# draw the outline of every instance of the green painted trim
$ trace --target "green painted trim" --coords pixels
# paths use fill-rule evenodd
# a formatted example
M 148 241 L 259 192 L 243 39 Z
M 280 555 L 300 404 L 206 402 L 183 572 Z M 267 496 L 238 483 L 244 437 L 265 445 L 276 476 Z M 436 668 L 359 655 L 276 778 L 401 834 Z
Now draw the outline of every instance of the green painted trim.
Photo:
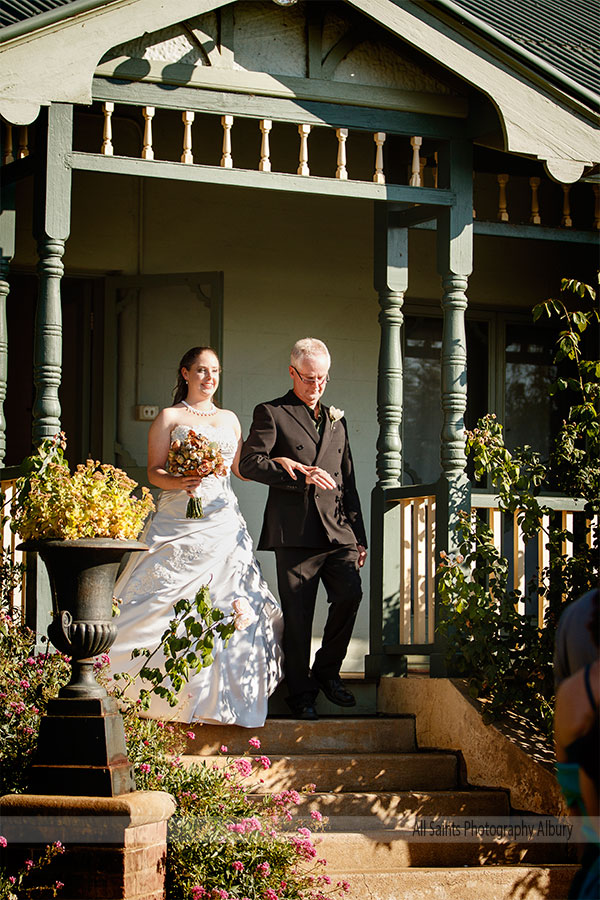
M 588 231 L 547 227 L 542 225 L 533 225 L 489 222 L 474 220 L 473 225 L 474 235 L 519 239 L 553 241 L 563 243 L 573 243 L 599 245 L 600 237 L 598 231 Z M 437 227 L 436 221 L 428 221 L 411 226 L 415 228 L 435 231 Z
M 388 200 L 393 202 L 434 203 L 444 207 L 450 207 L 456 202 L 453 191 L 431 188 L 423 188 L 400 185 L 381 185 L 355 181 L 343 181 L 312 176 L 268 173 L 241 169 L 226 169 L 212 166 L 190 165 L 172 162 L 164 162 L 77 152 L 68 153 L 67 164 L 73 169 L 202 183 L 208 183 L 310 194 L 316 194 L 342 198 L 373 200 Z
M 564 496 L 539 494 L 537 497 L 541 504 L 555 511 L 580 512 L 585 511 L 586 501 L 583 499 L 571 498 Z M 492 508 L 499 508 L 499 500 L 498 496 L 492 493 L 479 491 L 471 491 L 471 501 L 472 507 L 491 509 Z
M 406 91 L 398 89 L 291 76 L 274 76 L 266 73 L 210 67 L 123 57 L 119 57 L 97 66 L 95 75 L 104 78 L 138 82 L 143 81 L 187 87 L 308 101 L 315 100 L 359 106 L 376 106 L 380 108 L 415 112 L 454 118 L 465 119 L 469 114 L 467 98 L 416 91 Z
M 312 100 L 300 102 L 292 99 L 182 87 L 168 93 L 159 85 L 144 83 L 110 82 L 104 79 L 93 79 L 93 100 L 109 101 L 142 107 L 153 106 L 158 109 L 171 109 L 213 113 L 217 115 L 230 114 L 244 118 L 260 119 L 264 118 L 295 124 L 303 123 L 364 130 L 445 139 L 463 137 L 464 122 L 445 116 L 433 116 L 416 112 L 381 109 L 366 105 L 362 106 L 343 105 Z

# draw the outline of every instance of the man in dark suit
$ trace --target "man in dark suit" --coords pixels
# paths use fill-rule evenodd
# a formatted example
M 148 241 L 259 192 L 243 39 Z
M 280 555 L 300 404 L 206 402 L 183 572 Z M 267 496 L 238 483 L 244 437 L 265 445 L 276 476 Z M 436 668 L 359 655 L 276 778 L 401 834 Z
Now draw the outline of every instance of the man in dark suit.
M 354 696 L 341 682 L 339 671 L 347 650 L 362 593 L 359 570 L 365 562 L 367 541 L 356 487 L 346 423 L 341 410 L 320 403 L 329 377 L 330 356 L 324 342 L 308 337 L 293 345 L 289 370 L 293 387 L 285 396 L 257 406 L 249 435 L 242 447 L 239 466 L 242 476 L 270 486 L 258 548 L 275 550 L 279 593 L 284 617 L 285 674 L 290 695 L 287 701 L 294 713 L 303 719 L 317 719 L 314 703 L 320 688 L 335 705 L 355 706 Z M 310 668 L 310 648 L 313 617 L 319 579 L 326 587 L 329 610 L 321 645 Z

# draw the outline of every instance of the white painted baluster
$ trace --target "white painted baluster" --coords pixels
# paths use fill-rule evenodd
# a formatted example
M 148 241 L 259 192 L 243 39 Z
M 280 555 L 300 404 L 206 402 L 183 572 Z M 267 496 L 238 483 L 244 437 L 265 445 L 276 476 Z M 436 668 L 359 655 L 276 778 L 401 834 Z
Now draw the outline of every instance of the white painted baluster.
M 261 143 L 261 156 L 259 166 L 259 171 L 267 172 L 271 172 L 270 151 L 270 146 L 269 137 L 272 127 L 272 120 L 262 119 L 259 124 L 262 136 Z
M 195 116 L 194 112 L 188 111 L 182 112 L 182 120 L 184 125 L 183 146 L 183 152 L 181 158 L 181 162 L 187 164 L 193 164 L 192 143 L 192 126 Z
M 600 185 L 595 184 L 592 185 L 595 197 L 594 228 L 600 230 Z
M 413 544 L 412 539 L 412 500 L 401 500 L 400 505 L 400 546 L 399 550 L 400 580 L 399 599 L 400 603 L 399 642 L 403 644 L 411 643 L 411 548 Z
M 422 145 L 422 137 L 413 136 L 410 140 L 412 151 L 412 159 L 411 174 L 409 184 L 411 186 L 421 186 L 420 161 L 420 149 Z
M 497 217 L 500 222 L 509 222 L 509 216 L 507 206 L 506 186 L 508 182 L 509 178 L 508 174 L 498 174 L 497 179 L 499 186 L 499 200 L 498 215 Z
M 530 224 L 541 224 L 541 219 L 539 207 L 538 192 L 541 179 L 538 177 L 530 177 L 529 182 L 531 189 L 531 207 Z
M 310 175 L 310 170 L 308 164 L 308 137 L 311 130 L 311 126 L 307 124 L 300 124 L 298 127 L 300 138 L 300 142 L 299 165 L 297 172 L 298 175 L 306 176 Z
M 144 128 L 142 155 L 142 159 L 154 160 L 152 129 L 152 121 L 155 114 L 155 108 L 150 106 L 142 108 L 143 116 L 145 121 Z
M 335 130 L 338 140 L 337 166 L 336 173 L 336 178 L 340 180 L 348 180 L 348 174 L 346 164 L 346 143 L 348 135 L 348 128 L 339 128 Z
M 104 117 L 103 132 L 103 140 L 101 150 L 102 155 L 113 155 L 112 130 L 112 115 L 114 111 L 114 103 L 107 101 L 102 104 Z
M 385 184 L 385 176 L 383 170 L 383 148 L 386 138 L 386 133 L 382 132 L 377 132 L 373 134 L 376 145 L 375 172 L 373 178 L 373 182 L 379 184 Z
M 573 223 L 570 212 L 570 185 L 562 185 L 563 193 L 563 209 L 561 223 L 562 227 L 571 228 Z
M 427 638 L 426 627 L 426 552 L 427 548 L 426 539 L 426 498 L 416 498 L 413 502 L 413 563 L 412 574 L 414 598 L 413 621 L 413 638 L 415 643 L 426 643 Z
M 546 593 L 542 594 L 538 594 L 538 626 L 543 629 L 545 615 L 548 603 L 547 589 L 549 585 L 548 574 L 548 570 L 550 563 L 550 552 L 547 545 L 550 526 L 550 515 L 543 515 L 541 519 L 542 526 L 538 534 L 537 540 L 538 544 L 538 582 L 540 588 L 546 588 Z
M 231 150 L 232 149 L 231 140 L 231 131 L 234 119 L 233 115 L 223 115 L 221 118 L 221 123 L 224 131 L 223 138 L 222 156 L 220 166 L 224 168 L 233 168 L 233 162 Z
M 5 123 L 5 130 L 4 153 L 3 162 L 5 165 L 14 161 L 13 142 L 13 132 L 11 124 Z
M 492 538 L 493 546 L 500 555 L 502 552 L 502 515 L 500 511 L 497 507 L 493 507 L 488 510 L 488 521 L 489 527 L 492 533 Z M 490 595 L 494 596 L 494 577 L 490 575 L 489 584 Z M 475 510 L 473 519 L 474 525 L 476 521 L 476 512 Z
M 521 597 L 516 605 L 517 612 L 521 615 L 525 615 L 525 599 L 527 591 L 525 564 L 525 552 L 526 544 L 523 532 L 517 520 L 518 514 L 516 511 L 513 515 L 513 588 L 520 591 Z
M 427 580 L 428 584 L 427 599 L 428 618 L 427 627 L 428 631 L 427 642 L 433 643 L 435 639 L 435 604 L 436 562 L 435 552 L 436 542 L 436 500 L 435 496 L 430 496 L 428 500 L 427 533 L 427 545 L 428 569 Z
M 20 130 L 20 134 L 18 156 L 19 159 L 25 158 L 29 155 L 28 138 L 28 125 L 23 125 Z

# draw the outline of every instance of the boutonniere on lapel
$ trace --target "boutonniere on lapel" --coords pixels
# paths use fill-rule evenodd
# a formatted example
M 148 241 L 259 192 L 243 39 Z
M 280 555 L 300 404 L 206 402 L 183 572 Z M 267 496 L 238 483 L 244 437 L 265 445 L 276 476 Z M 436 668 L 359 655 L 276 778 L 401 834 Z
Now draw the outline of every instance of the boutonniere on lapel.
M 344 415 L 344 410 L 339 409 L 333 406 L 329 406 L 329 417 L 331 429 L 333 429 L 335 423 L 342 419 Z

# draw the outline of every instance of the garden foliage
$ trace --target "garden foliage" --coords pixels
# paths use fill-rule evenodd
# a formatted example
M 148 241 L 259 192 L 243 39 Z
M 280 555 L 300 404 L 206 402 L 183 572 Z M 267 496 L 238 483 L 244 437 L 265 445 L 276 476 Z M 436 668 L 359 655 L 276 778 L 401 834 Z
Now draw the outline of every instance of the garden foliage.
M 486 700 L 486 717 L 489 721 L 507 709 L 522 714 L 550 733 L 552 723 L 553 693 L 552 663 L 555 629 L 564 605 L 598 584 L 598 515 L 600 511 L 600 359 L 584 359 L 581 344 L 583 333 L 599 324 L 598 297 L 594 288 L 573 280 L 563 280 L 561 300 L 548 300 L 533 309 L 534 320 L 544 316 L 559 318 L 560 328 L 555 353 L 555 363 L 566 363 L 572 373 L 549 384 L 549 393 L 569 392 L 569 412 L 555 437 L 552 453 L 546 461 L 528 445 L 509 452 L 504 443 L 502 428 L 493 415 L 485 416 L 467 436 L 467 452 L 473 459 L 476 479 L 488 479 L 498 497 L 500 510 L 516 515 L 526 540 L 537 539 L 540 532 L 550 553 L 550 566 L 529 584 L 525 598 L 509 584 L 509 560 L 495 549 L 491 530 L 483 518 L 464 511 L 458 523 L 459 553 L 453 558 L 444 553 L 438 573 L 442 618 L 439 628 L 447 643 L 447 661 L 450 674 L 468 678 L 472 696 Z M 543 492 L 555 491 L 584 500 L 589 524 L 588 534 L 566 532 L 544 504 Z M 527 608 L 536 607 L 541 597 L 546 605 L 544 628 L 539 629 L 534 619 L 517 611 L 517 604 L 524 600 Z M 574 542 L 574 556 L 566 558 L 563 549 L 566 541 Z

